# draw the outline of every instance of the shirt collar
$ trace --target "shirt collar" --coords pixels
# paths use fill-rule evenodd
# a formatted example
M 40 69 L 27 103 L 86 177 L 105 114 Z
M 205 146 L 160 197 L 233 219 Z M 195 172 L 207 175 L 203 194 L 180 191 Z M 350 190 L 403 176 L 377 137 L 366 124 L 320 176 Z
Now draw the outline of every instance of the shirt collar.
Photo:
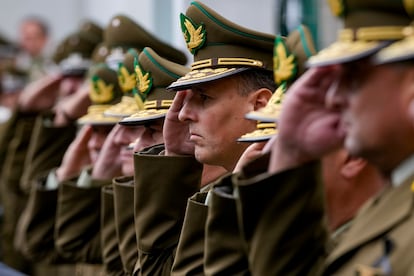
M 396 168 L 392 171 L 391 177 L 392 185 L 395 187 L 397 187 L 404 183 L 407 179 L 413 175 L 414 167 L 414 155 L 412 155 L 404 161 Z

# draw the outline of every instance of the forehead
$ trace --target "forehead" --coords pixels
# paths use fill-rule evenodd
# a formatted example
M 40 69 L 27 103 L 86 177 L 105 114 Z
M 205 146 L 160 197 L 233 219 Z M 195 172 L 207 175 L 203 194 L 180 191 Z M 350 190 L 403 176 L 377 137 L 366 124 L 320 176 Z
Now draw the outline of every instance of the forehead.
M 375 66 L 372 62 L 371 58 L 366 58 L 364 59 L 363 59 L 355 61 L 342 64 L 341 63 L 342 70 L 348 73 L 355 73 L 360 71 L 361 70 L 365 70 L 373 68 Z
M 107 134 L 112 130 L 113 126 L 114 125 L 93 125 L 92 128 L 94 134 Z
M 230 76 L 228 77 L 211 81 L 203 83 L 193 85 L 190 89 L 194 92 L 215 91 L 213 90 L 224 89 L 237 88 L 237 83 L 235 77 L 236 76 Z

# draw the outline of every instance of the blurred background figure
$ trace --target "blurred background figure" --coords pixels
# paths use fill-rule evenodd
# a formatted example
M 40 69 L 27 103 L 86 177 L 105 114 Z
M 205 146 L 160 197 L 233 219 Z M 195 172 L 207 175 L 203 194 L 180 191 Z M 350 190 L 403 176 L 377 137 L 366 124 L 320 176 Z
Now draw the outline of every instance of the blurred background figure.
M 50 37 L 50 31 L 48 23 L 43 18 L 36 16 L 26 16 L 21 22 L 19 28 L 19 34 L 18 43 L 21 51 L 16 58 L 16 67 L 27 75 L 27 81 L 30 82 L 38 79 L 50 72 L 54 69 L 54 65 L 50 58 L 48 53 Z

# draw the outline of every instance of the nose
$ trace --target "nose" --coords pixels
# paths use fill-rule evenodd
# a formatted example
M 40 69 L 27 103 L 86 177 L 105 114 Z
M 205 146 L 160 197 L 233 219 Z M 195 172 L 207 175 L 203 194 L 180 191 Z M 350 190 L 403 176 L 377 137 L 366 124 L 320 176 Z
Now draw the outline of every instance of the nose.
M 345 107 L 346 103 L 346 99 L 344 91 L 344 86 L 342 85 L 342 81 L 339 79 L 332 83 L 327 92 L 325 98 L 326 107 L 331 110 L 338 111 L 342 110 Z
M 180 110 L 178 115 L 178 119 L 182 122 L 189 121 L 194 121 L 194 111 L 193 113 L 194 107 L 194 92 L 191 90 L 187 90 L 185 94 L 185 96 L 183 100 L 181 109 Z
M 141 135 L 138 138 L 140 139 L 137 139 L 133 149 L 134 152 L 138 152 L 142 150 L 147 147 L 151 146 L 155 144 L 153 138 L 152 134 L 152 130 L 150 128 L 144 127 L 142 133 L 141 131 Z

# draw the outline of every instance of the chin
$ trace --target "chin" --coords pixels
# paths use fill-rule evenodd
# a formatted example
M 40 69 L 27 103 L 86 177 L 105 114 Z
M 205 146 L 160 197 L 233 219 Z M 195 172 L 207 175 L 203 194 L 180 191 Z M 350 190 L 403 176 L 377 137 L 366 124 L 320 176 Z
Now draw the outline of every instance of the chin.
M 125 176 L 134 176 L 134 167 L 130 165 L 126 166 L 122 166 L 122 175 Z

